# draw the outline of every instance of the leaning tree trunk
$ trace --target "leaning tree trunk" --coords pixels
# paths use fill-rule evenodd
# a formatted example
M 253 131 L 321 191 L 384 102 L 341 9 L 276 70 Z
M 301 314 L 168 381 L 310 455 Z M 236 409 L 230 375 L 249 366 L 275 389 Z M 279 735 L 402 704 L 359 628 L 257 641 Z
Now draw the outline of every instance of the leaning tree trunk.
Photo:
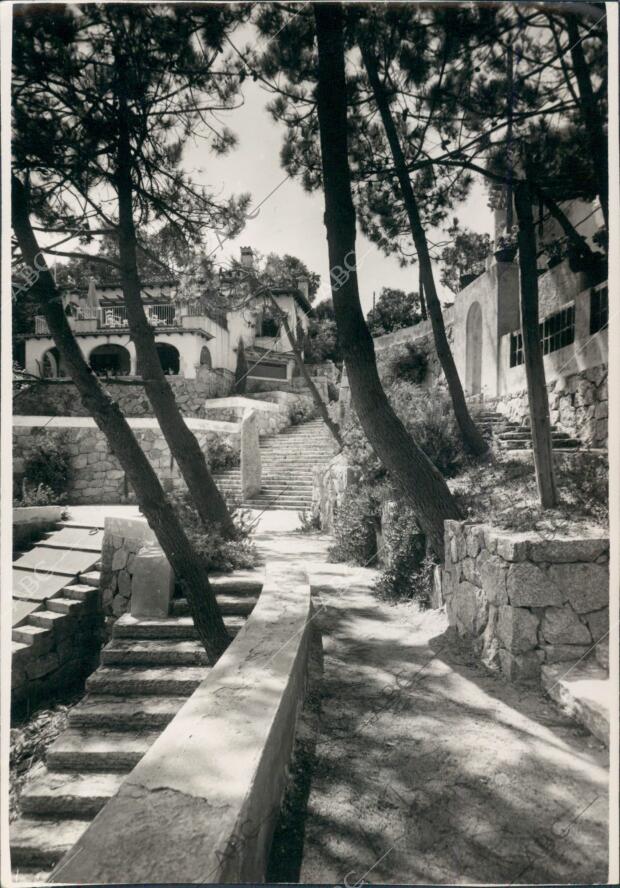
M 318 4 L 314 5 L 318 47 L 318 77 L 317 100 L 325 200 L 325 216 L 331 273 L 333 304 L 354 406 L 369 442 L 412 506 L 431 547 L 439 558 L 443 558 L 444 520 L 461 517 L 457 505 L 441 475 L 409 434 L 389 403 L 378 377 L 373 343 L 360 304 L 355 257 L 356 220 L 352 198 L 347 139 L 347 99 L 344 68 L 343 15 L 340 4 Z
M 14 176 L 12 182 L 12 223 L 23 259 L 32 268 L 38 269 L 38 277 L 33 288 L 53 339 L 86 408 L 106 437 L 112 451 L 124 470 L 135 492 L 141 509 L 185 592 L 197 632 L 211 663 L 216 661 L 230 641 L 203 563 L 191 545 L 174 510 L 166 497 L 156 474 L 137 441 L 118 405 L 103 389 L 85 361 L 62 308 L 62 299 L 40 251 L 29 219 L 27 198 L 23 184 Z
M 296 339 L 292 332 L 285 312 L 281 310 L 273 296 L 270 296 L 271 301 L 274 312 L 281 322 L 287 335 L 293 351 L 297 365 L 310 391 L 311 395 L 323 421 L 336 441 L 340 449 L 345 445 L 341 435 L 339 426 L 330 417 L 328 409 L 321 396 L 304 362 L 303 355 Z
M 141 296 L 141 289 L 137 265 L 137 249 L 133 210 L 133 187 L 131 175 L 132 164 L 126 96 L 119 88 L 119 131 L 117 165 L 115 180 L 119 210 L 118 245 L 121 269 L 121 280 L 131 336 L 136 348 L 139 372 L 143 379 L 145 390 L 165 439 L 187 485 L 191 497 L 204 524 L 217 524 L 225 536 L 234 537 L 236 529 L 225 502 L 210 473 L 203 453 L 196 439 L 181 415 L 173 392 L 163 371 L 155 345 L 154 335 L 146 317 Z M 120 59 L 117 64 L 122 71 Z
M 539 328 L 537 255 L 535 230 L 531 204 L 531 194 L 527 181 L 515 182 L 514 195 L 519 228 L 518 241 L 519 246 L 520 308 L 524 358 L 530 415 L 532 442 L 537 482 L 542 508 L 556 507 L 558 499 L 553 467 L 552 444 L 548 397 Z
M 465 446 L 475 455 L 479 456 L 487 452 L 488 446 L 472 419 L 469 412 L 458 373 L 446 334 L 441 305 L 437 294 L 426 235 L 421 221 L 417 203 L 408 172 L 406 161 L 392 116 L 387 95 L 379 76 L 375 55 L 368 45 L 362 43 L 361 51 L 375 100 L 381 116 L 393 159 L 418 258 L 428 314 L 431 321 L 436 350 L 448 387 L 455 415 Z
M 608 168 L 608 146 L 598 102 L 594 94 L 587 63 L 585 57 L 575 12 L 568 12 L 563 15 L 566 22 L 572 62 L 579 92 L 581 114 L 587 135 L 596 177 L 600 203 L 606 228 L 609 229 Z

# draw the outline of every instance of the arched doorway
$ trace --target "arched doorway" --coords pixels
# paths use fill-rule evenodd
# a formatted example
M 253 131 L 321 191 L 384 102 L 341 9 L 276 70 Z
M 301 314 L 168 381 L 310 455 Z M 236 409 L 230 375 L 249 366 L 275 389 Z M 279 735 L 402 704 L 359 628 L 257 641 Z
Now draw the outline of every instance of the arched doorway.
M 212 361 L 210 352 L 207 346 L 203 346 L 200 353 L 200 365 L 210 368 L 212 367 Z
M 156 347 L 162 368 L 165 374 L 170 375 L 178 375 L 180 367 L 180 356 L 178 350 L 173 346 L 167 343 L 156 343 Z
M 473 302 L 469 309 L 466 324 L 466 388 L 468 393 L 473 395 L 481 393 L 482 373 L 482 312 L 479 302 Z
M 40 365 L 40 369 L 41 375 L 45 378 L 63 378 L 68 376 L 65 364 L 56 347 L 52 347 L 43 354 Z
M 129 375 L 131 363 L 129 351 L 122 346 L 114 344 L 106 344 L 94 348 L 91 352 L 89 358 L 89 363 L 93 371 L 98 375 L 110 376 Z

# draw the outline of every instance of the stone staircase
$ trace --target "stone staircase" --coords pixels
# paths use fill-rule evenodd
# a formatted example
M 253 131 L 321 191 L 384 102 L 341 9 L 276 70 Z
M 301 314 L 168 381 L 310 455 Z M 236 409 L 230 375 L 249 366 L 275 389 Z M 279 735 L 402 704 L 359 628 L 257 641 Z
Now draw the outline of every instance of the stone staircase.
M 613 692 L 610 684 L 609 671 L 609 642 L 607 637 L 597 643 L 594 650 L 588 657 L 571 665 L 567 663 L 544 664 L 541 669 L 541 679 L 543 687 L 549 696 L 569 715 L 584 726 L 598 739 L 609 747 L 610 739 L 610 703 Z
M 22 816 L 10 825 L 11 858 L 15 880 L 28 883 L 47 879 L 54 867 L 81 836 L 97 813 L 116 792 L 124 778 L 134 767 L 208 673 L 205 653 L 197 637 L 185 598 L 174 598 L 166 618 L 135 618 L 125 613 L 114 625 L 111 641 L 101 650 L 101 665 L 86 681 L 86 697 L 70 711 L 68 727 L 48 749 L 45 764 L 38 767 L 21 794 L 20 801 Z M 236 634 L 255 605 L 263 585 L 259 574 L 248 572 L 210 577 L 229 633 Z M 53 880 L 63 881 L 60 871 Z
M 529 418 L 525 419 L 521 424 L 508 419 L 503 414 L 486 409 L 480 405 L 470 405 L 472 417 L 485 437 L 494 439 L 501 450 L 519 450 L 524 451 L 531 450 L 532 442 Z M 581 442 L 561 430 L 557 426 L 551 425 L 553 449 L 562 450 L 575 450 L 581 448 Z
M 334 457 L 335 443 L 323 421 L 319 419 L 288 428 L 276 436 L 261 438 L 260 451 L 262 474 L 261 492 L 250 499 L 241 500 L 240 504 L 243 508 L 309 510 L 312 503 L 312 475 L 314 466 L 325 465 Z M 216 475 L 216 482 L 223 493 L 238 500 L 242 499 L 240 468 L 234 468 Z

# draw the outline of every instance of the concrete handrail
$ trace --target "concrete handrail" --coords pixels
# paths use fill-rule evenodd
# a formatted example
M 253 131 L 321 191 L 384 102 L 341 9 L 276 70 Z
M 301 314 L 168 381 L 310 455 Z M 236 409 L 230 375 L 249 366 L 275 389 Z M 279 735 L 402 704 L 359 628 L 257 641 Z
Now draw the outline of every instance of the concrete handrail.
M 53 883 L 194 883 L 263 881 L 275 824 L 285 788 L 286 773 L 294 742 L 296 721 L 304 699 L 312 627 L 310 587 L 305 573 L 277 564 L 268 564 L 262 594 L 246 624 L 205 679 L 82 836 L 49 877 Z

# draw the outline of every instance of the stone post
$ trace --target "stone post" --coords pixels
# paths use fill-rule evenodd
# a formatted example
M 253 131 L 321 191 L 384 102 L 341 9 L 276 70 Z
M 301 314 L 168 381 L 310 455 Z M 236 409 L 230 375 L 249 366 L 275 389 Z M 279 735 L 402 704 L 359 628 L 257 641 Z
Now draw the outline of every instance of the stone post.
M 241 490 L 243 500 L 253 496 L 260 492 L 261 486 L 261 465 L 259 436 L 256 410 L 248 409 L 244 414 L 240 424 Z
M 136 617 L 166 617 L 169 613 L 170 602 L 173 596 L 174 586 L 174 575 L 171 567 L 160 546 L 156 543 L 147 543 L 135 555 L 131 588 L 131 616 Z

